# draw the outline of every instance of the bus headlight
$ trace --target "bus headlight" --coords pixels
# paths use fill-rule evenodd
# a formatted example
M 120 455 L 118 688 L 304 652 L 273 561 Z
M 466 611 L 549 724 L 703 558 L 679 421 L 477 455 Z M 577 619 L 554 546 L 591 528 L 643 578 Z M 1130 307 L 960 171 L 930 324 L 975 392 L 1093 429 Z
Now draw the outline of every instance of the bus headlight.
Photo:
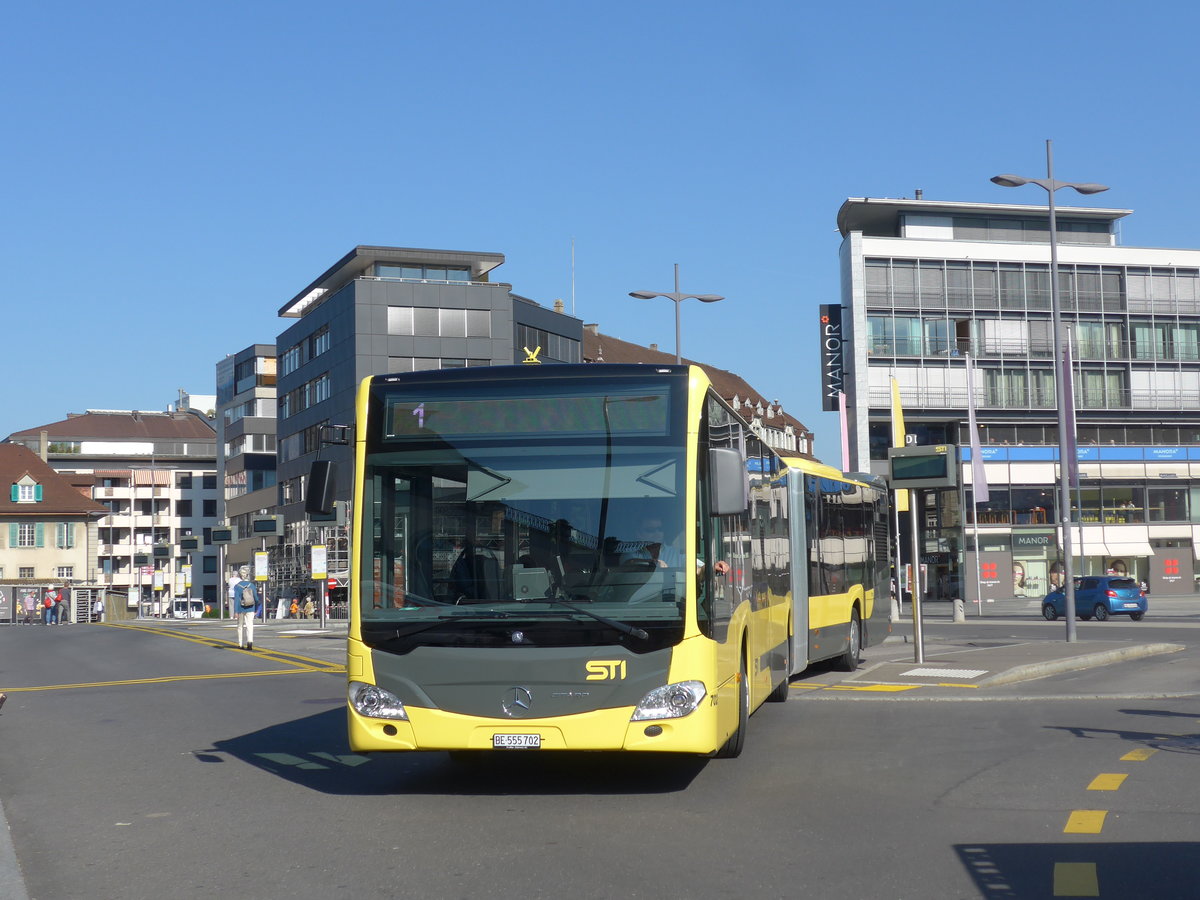
M 348 696 L 350 704 L 357 713 L 366 716 L 376 718 L 408 720 L 407 712 L 402 701 L 393 694 L 374 685 L 354 681 L 349 684 Z
M 698 681 L 686 681 L 656 688 L 646 694 L 639 703 L 632 716 L 631 721 L 679 718 L 689 715 L 697 708 L 706 695 L 706 690 L 703 683 Z

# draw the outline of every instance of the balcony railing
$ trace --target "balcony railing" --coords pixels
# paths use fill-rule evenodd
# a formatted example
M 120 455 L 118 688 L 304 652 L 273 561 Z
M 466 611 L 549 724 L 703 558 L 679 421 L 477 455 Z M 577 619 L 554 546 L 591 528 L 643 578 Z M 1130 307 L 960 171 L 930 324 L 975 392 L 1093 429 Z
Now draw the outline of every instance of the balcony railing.
M 1018 339 L 957 340 L 920 338 L 895 338 L 882 340 L 874 339 L 869 342 L 867 352 L 871 357 L 898 357 L 951 358 L 969 355 L 979 360 L 1010 359 L 1050 360 L 1053 356 L 1052 341 Z M 1175 340 L 1152 340 L 1110 341 L 1084 339 L 1072 341 L 1073 357 L 1080 362 L 1109 361 L 1134 362 L 1200 362 L 1200 343 Z
M 1200 408 L 1200 392 L 1180 390 L 1133 391 L 1120 389 L 1080 390 L 1075 390 L 1075 407 L 1082 410 L 1171 410 Z M 976 389 L 975 404 L 977 409 L 1036 410 L 1055 409 L 1057 405 L 1052 391 L 1024 390 L 995 387 Z M 900 387 L 900 401 L 905 409 L 967 409 L 967 392 L 965 388 L 954 387 L 938 388 L 918 388 Z M 869 406 L 873 409 L 891 409 L 891 391 L 886 388 L 871 388 L 869 395 Z

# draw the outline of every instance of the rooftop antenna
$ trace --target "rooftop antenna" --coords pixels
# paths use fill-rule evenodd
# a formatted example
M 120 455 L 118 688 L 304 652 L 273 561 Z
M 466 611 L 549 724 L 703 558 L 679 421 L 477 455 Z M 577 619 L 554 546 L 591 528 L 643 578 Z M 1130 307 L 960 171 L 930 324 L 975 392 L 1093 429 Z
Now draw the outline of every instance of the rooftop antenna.
M 571 242 L 571 302 L 572 317 L 575 317 L 575 240 L 572 235 Z

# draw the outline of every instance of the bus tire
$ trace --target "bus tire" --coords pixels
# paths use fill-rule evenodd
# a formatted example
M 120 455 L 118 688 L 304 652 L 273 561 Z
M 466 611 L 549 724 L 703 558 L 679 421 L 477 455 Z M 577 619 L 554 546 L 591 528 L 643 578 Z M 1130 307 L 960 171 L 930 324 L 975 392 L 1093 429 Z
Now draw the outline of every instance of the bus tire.
M 743 749 L 749 714 L 749 682 L 745 657 L 743 652 L 738 679 L 738 724 L 735 731 L 715 754 L 715 758 L 730 759 L 740 756 Z
M 862 633 L 860 616 L 856 607 L 852 612 L 849 628 L 848 641 L 845 651 L 837 658 L 836 667 L 839 671 L 852 672 L 857 669 L 861 650 Z
M 785 659 L 782 681 L 777 685 L 766 698 L 766 702 L 780 703 L 788 700 L 790 689 L 790 682 L 792 651 L 792 637 L 789 635 L 787 642 L 787 653 Z

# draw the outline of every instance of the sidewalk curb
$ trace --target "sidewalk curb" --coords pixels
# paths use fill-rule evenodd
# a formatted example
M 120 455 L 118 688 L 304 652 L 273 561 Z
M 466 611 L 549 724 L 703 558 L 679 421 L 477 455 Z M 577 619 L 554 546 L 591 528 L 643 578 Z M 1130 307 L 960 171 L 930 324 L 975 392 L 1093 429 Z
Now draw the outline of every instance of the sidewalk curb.
M 1183 645 L 1167 643 L 1153 643 L 1102 651 L 1071 657 L 1017 666 L 980 681 L 977 686 L 983 688 L 1004 685 L 1069 672 L 1083 670 L 1112 663 L 1177 652 L 1185 649 Z

